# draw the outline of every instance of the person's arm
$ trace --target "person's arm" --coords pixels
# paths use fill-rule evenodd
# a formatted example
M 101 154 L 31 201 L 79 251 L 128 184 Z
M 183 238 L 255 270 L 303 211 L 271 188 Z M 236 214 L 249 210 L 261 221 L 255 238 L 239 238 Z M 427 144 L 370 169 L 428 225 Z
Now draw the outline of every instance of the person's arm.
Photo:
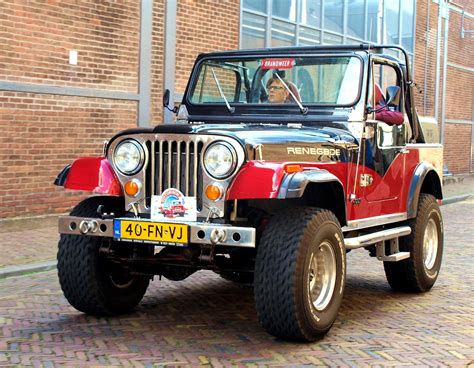
M 385 108 L 381 111 L 376 113 L 376 117 L 375 115 L 376 120 L 379 120 L 386 123 L 386 124 L 393 125 L 402 125 L 404 121 L 404 117 L 402 113 L 398 111 L 391 111 L 387 109 L 389 108 Z M 383 106 L 381 105 L 377 105 L 377 109 L 381 108 Z

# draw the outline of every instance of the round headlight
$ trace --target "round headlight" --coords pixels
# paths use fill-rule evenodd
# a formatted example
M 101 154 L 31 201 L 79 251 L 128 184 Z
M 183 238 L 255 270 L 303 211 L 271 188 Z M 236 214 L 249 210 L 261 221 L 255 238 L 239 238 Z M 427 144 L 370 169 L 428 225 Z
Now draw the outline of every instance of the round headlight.
M 113 159 L 115 167 L 122 173 L 126 175 L 131 175 L 136 173 L 142 168 L 144 161 L 145 154 L 143 148 L 137 141 L 131 140 L 125 140 L 120 143 L 116 147 L 114 152 Z
M 210 145 L 207 149 L 204 156 L 204 166 L 207 172 L 213 177 L 217 179 L 222 179 L 226 178 L 231 175 L 237 164 L 236 159 L 236 154 L 235 149 L 231 145 L 226 142 L 217 142 Z

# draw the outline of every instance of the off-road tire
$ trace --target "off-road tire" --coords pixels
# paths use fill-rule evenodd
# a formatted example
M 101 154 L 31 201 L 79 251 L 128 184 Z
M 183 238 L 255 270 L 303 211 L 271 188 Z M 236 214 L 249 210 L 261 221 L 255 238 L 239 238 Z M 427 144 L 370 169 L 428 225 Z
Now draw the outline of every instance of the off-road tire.
M 441 265 L 443 248 L 443 225 L 441 213 L 438 205 L 434 196 L 422 193 L 419 198 L 417 213 L 417 217 L 407 222 L 412 231 L 410 235 L 400 238 L 399 249 L 404 252 L 410 252 L 410 258 L 396 262 L 384 262 L 384 267 L 388 283 L 395 291 L 420 292 L 425 292 L 431 289 L 437 279 Z M 433 266 L 428 269 L 425 264 L 424 251 L 425 230 L 430 222 L 432 220 L 436 226 L 438 244 Z
M 58 262 L 57 266 L 60 285 L 67 300 L 73 307 L 82 312 L 94 315 L 116 315 L 129 312 L 137 306 L 145 294 L 149 281 L 148 277 L 134 276 L 127 276 L 123 284 L 114 283 L 109 271 L 112 267 L 103 254 L 98 253 L 104 238 L 92 236 L 68 235 L 61 234 L 59 242 L 57 258 Z M 78 204 L 71 212 L 71 216 L 90 217 L 97 217 L 97 207 L 102 204 L 108 212 L 114 211 L 117 215 L 124 210 L 123 199 L 114 197 L 91 197 Z M 119 268 L 119 277 L 121 277 Z
M 328 210 L 303 207 L 280 212 L 274 216 L 266 226 L 257 250 L 254 283 L 254 290 L 257 314 L 262 325 L 270 334 L 282 339 L 297 341 L 314 341 L 322 337 L 329 331 L 335 320 L 342 301 L 346 274 L 345 248 L 343 242 L 343 235 L 338 221 L 334 214 Z M 333 255 L 334 287 L 326 299 L 329 303 L 318 311 L 311 299 L 310 289 L 311 275 L 315 275 L 309 262 L 313 261 L 317 251 L 321 252 L 323 246 Z

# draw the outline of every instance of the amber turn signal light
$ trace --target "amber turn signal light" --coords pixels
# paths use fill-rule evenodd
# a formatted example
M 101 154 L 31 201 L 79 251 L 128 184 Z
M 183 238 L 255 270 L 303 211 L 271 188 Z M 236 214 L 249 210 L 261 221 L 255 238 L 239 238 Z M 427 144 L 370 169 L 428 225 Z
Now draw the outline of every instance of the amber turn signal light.
M 132 196 L 132 197 L 137 195 L 140 192 L 141 188 L 141 183 L 139 180 L 135 179 L 132 179 L 125 183 L 125 184 L 124 188 L 127 195 Z
M 221 198 L 223 194 L 223 190 L 221 186 L 217 184 L 211 184 L 207 186 L 205 191 L 207 198 L 213 201 L 215 201 Z
M 296 164 L 291 164 L 293 165 L 286 165 L 284 171 L 287 173 L 294 173 L 303 171 L 303 169 L 300 165 Z

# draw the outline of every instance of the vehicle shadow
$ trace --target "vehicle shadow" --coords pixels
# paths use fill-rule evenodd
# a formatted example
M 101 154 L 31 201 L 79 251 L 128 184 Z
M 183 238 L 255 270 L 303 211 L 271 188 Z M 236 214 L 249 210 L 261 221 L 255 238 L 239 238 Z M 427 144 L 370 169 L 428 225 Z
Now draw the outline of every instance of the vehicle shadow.
M 210 356 L 226 354 L 252 355 L 256 348 L 270 344 L 272 349 L 278 348 L 281 354 L 303 345 L 281 341 L 267 334 L 259 324 L 254 304 L 253 288 L 243 288 L 223 279 L 209 271 L 199 272 L 180 282 L 173 282 L 166 280 L 152 282 L 146 296 L 135 312 L 119 317 L 106 317 L 100 318 L 73 312 L 52 324 L 47 324 L 50 329 L 66 334 L 71 339 L 80 338 L 86 341 L 93 341 L 113 338 L 114 343 L 132 347 L 139 350 L 154 346 L 162 352 L 199 349 Z M 384 279 L 380 276 L 348 275 L 344 298 L 337 321 L 322 343 L 329 344 L 350 340 L 350 336 L 344 331 L 351 331 L 364 325 L 382 326 L 388 320 L 381 315 L 390 309 L 390 303 L 399 305 L 414 295 L 392 292 Z

